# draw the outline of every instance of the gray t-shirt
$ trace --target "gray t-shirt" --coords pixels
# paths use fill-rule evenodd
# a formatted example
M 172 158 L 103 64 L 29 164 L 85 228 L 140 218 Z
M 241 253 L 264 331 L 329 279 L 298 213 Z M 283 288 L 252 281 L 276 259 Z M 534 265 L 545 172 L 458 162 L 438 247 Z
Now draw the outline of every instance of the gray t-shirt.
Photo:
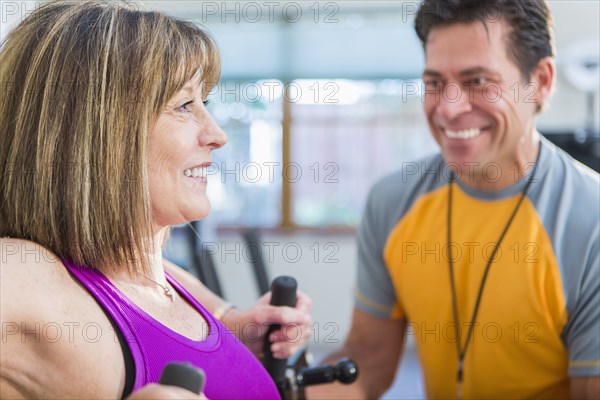
M 487 279 L 477 320 L 481 329 L 495 323 L 504 336 L 495 343 L 474 338 L 466 359 L 472 369 L 483 367 L 485 356 L 493 362 L 516 349 L 527 356 L 522 360 L 508 356 L 505 368 L 519 370 L 519 365 L 533 359 L 527 370 L 550 369 L 546 377 L 540 378 L 539 387 L 555 382 L 562 376 L 588 376 L 600 375 L 600 183 L 598 174 L 573 159 L 546 139 L 542 137 L 540 159 L 525 178 L 498 192 L 480 192 L 458 182 L 454 189 L 455 203 L 452 230 L 458 244 L 455 250 L 463 255 L 455 267 L 461 324 L 469 323 L 484 264 L 485 254 L 489 254 L 531 174 L 535 170 L 530 188 L 501 246 L 502 256 L 499 262 L 494 261 Z M 410 332 L 440 330 L 436 335 L 444 342 L 444 334 L 453 331 L 447 327 L 453 323 L 449 277 L 447 235 L 447 200 L 450 173 L 440 154 L 414 163 L 406 163 L 401 170 L 382 179 L 371 191 L 359 230 L 358 247 L 358 273 L 355 294 L 356 307 L 379 318 L 405 318 L 411 326 Z M 416 337 L 430 397 L 435 390 L 429 386 L 442 385 L 447 370 L 456 373 L 456 343 L 433 343 L 417 333 Z M 449 368 L 426 362 L 429 350 L 432 356 L 450 357 Z M 485 243 L 477 241 L 479 237 L 487 237 L 488 231 L 491 239 Z M 536 379 L 526 378 L 523 388 Z M 507 379 L 513 379 L 511 372 L 506 371 Z M 524 337 L 537 340 L 531 344 Z

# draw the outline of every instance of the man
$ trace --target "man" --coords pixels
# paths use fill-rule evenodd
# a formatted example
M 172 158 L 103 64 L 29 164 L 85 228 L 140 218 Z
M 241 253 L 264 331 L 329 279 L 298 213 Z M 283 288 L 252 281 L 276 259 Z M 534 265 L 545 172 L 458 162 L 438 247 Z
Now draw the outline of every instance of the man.
M 358 274 L 352 328 L 342 351 L 330 357 L 351 356 L 359 366 L 360 376 L 355 385 L 314 388 L 308 394 L 314 398 L 375 398 L 383 394 L 393 380 L 406 336 L 414 337 L 422 366 L 427 396 L 431 398 L 501 398 L 562 397 L 593 398 L 600 396 L 600 341 L 599 176 L 541 137 L 535 128 L 536 117 L 551 95 L 555 73 L 550 13 L 543 0 L 424 1 L 416 18 L 416 29 L 425 50 L 426 65 L 423 75 L 425 94 L 424 108 L 432 135 L 441 148 L 441 154 L 418 162 L 418 174 L 409 168 L 386 177 L 373 187 L 358 234 Z

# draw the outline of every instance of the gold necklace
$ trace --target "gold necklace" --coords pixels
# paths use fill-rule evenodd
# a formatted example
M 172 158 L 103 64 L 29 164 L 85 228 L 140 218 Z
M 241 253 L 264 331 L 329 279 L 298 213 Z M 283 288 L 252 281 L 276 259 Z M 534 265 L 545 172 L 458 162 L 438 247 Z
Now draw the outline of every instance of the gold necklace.
M 173 288 L 169 286 L 168 281 L 166 281 L 167 285 L 164 285 L 160 283 L 152 278 L 144 274 L 142 274 L 144 277 L 161 287 L 164 291 L 166 295 L 170 297 L 171 301 L 174 302 L 177 296 L 176 292 Z

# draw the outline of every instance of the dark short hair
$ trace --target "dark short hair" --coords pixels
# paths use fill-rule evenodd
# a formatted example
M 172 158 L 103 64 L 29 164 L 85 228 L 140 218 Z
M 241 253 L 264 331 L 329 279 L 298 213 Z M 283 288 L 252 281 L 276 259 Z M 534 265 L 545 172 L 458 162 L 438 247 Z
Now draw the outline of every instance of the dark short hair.
M 511 28 L 507 44 L 508 55 L 519 68 L 523 77 L 528 80 L 532 71 L 541 59 L 548 56 L 554 57 L 554 44 L 552 26 L 552 16 L 544 0 L 426 0 L 421 3 L 415 22 L 416 32 L 425 48 L 429 34 L 433 28 L 458 23 L 471 23 L 477 21 L 482 22 L 485 26 L 487 22 L 502 20 L 506 22 Z

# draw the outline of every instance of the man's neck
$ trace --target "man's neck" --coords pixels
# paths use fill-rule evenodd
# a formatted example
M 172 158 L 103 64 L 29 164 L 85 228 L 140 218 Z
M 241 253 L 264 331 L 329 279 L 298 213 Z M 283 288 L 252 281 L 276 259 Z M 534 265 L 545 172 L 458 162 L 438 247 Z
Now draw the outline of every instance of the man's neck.
M 496 162 L 490 163 L 483 168 L 467 172 L 463 172 L 459 177 L 463 184 L 476 190 L 492 192 L 496 192 L 511 186 L 522 180 L 527 174 L 531 172 L 536 162 L 541 144 L 539 133 L 536 131 L 521 143 L 519 150 L 512 161 Z

